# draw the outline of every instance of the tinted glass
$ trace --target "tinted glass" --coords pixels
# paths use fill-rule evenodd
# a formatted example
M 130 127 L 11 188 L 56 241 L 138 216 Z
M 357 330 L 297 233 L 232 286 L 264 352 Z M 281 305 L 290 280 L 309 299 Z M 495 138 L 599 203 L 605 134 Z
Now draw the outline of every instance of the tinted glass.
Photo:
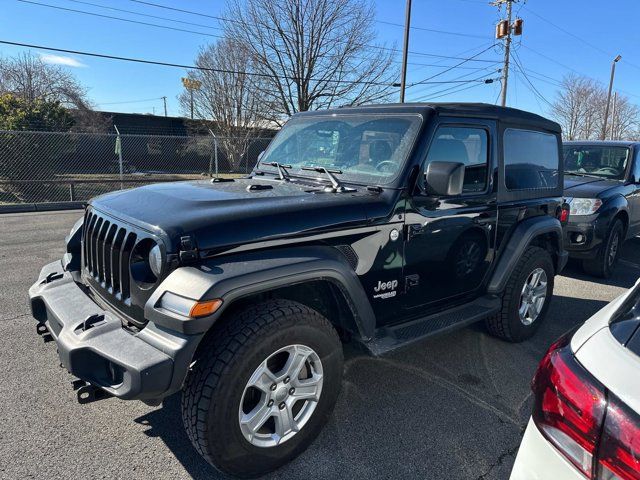
M 508 190 L 545 189 L 558 187 L 558 180 L 559 156 L 557 139 L 555 135 L 538 132 L 514 129 L 506 129 L 504 136 L 504 156 L 505 184 Z
M 566 174 L 572 174 L 605 177 L 613 179 L 623 179 L 630 157 L 630 149 L 626 147 L 612 146 L 600 146 L 572 144 L 570 145 L 564 145 L 564 169 Z
M 295 117 L 287 123 L 274 139 L 260 162 L 277 162 L 291 166 L 290 173 L 300 176 L 319 176 L 300 168 L 316 166 L 340 171 L 339 180 L 344 181 L 351 181 L 368 184 L 385 184 L 393 179 L 406 161 L 420 126 L 421 117 L 410 115 L 403 116 L 397 115 L 329 115 L 323 116 Z M 261 170 L 274 170 L 274 167 L 261 165 L 257 166 Z
M 444 126 L 438 128 L 429 150 L 423 171 L 426 170 L 426 165 L 433 161 L 463 163 L 465 167 L 465 172 L 463 192 L 481 192 L 485 190 L 487 183 L 488 145 L 488 138 L 487 131 L 481 128 Z

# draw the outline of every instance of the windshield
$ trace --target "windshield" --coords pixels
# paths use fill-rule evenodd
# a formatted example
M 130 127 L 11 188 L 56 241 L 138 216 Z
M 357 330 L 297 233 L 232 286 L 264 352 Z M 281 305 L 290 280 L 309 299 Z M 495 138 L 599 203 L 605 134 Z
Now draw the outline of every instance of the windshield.
M 408 156 L 420 126 L 421 117 L 414 115 L 348 115 L 335 114 L 323 116 L 294 117 L 287 123 L 274 139 L 256 169 L 278 172 L 275 167 L 264 165 L 275 161 L 286 167 L 292 175 L 311 176 L 301 167 L 324 167 L 332 171 L 340 171 L 339 180 L 343 181 L 366 184 L 385 184 L 391 182 L 402 167 Z
M 630 156 L 630 149 L 626 147 L 616 146 L 570 145 L 564 145 L 564 163 L 565 173 L 570 174 L 588 175 L 620 180 L 624 179 L 626 169 Z

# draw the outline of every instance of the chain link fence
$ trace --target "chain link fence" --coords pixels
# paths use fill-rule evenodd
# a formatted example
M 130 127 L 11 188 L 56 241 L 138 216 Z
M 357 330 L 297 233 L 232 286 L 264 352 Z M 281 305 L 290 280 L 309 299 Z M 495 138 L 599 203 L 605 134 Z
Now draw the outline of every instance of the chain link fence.
M 0 206 L 68 202 L 84 202 L 97 195 L 113 191 L 152 183 L 206 178 L 213 176 L 241 176 L 250 172 L 255 165 L 259 154 L 267 147 L 272 138 L 233 138 L 204 135 L 191 136 L 112 134 L 30 131 L 0 131 Z

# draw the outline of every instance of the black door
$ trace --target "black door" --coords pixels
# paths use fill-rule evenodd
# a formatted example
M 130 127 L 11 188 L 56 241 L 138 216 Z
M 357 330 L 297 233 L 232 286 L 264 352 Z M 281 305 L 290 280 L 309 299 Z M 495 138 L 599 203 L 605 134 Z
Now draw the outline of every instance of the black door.
M 463 194 L 453 197 L 436 197 L 429 195 L 422 175 L 419 188 L 410 199 L 405 217 L 406 225 L 405 265 L 403 275 L 406 282 L 405 308 L 421 314 L 427 313 L 432 308 L 441 308 L 470 297 L 477 296 L 494 256 L 497 210 L 493 179 L 497 156 L 494 142 L 496 127 L 495 122 L 482 120 L 454 120 L 442 119 L 435 130 L 422 169 L 424 173 L 427 164 L 434 161 L 463 163 L 465 167 Z

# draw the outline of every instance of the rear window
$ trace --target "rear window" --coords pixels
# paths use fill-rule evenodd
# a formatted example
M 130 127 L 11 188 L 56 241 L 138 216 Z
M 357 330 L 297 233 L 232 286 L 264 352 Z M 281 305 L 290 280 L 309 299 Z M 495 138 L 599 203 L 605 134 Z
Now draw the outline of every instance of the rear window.
M 534 131 L 514 129 L 506 129 L 504 135 L 503 145 L 504 153 L 504 163 L 505 183 L 507 190 L 553 189 L 558 187 L 559 177 L 558 173 L 559 165 L 559 155 L 557 139 L 555 135 Z
M 621 344 L 625 345 L 640 356 L 640 283 L 633 288 L 633 290 L 612 317 L 609 327 L 613 335 Z

